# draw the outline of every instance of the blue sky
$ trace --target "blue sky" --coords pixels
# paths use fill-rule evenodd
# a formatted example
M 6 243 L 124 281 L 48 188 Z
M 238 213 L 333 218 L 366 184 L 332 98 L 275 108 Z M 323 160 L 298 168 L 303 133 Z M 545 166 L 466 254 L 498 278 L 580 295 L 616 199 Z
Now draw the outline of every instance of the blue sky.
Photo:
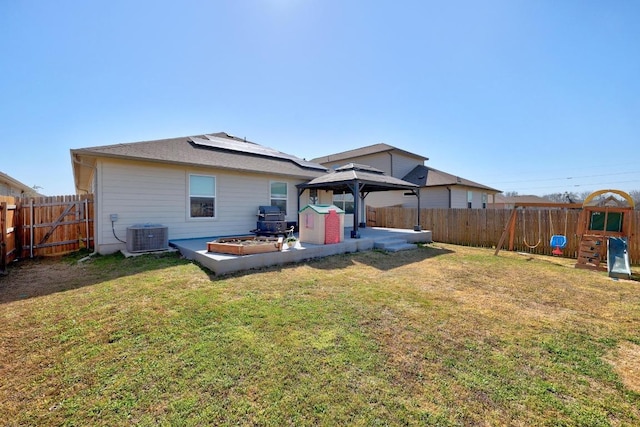
M 506 191 L 540 195 L 566 191 L 581 192 L 609 188 L 631 191 L 640 189 L 640 2 L 634 0 L 598 1 L 591 0 L 379 1 L 372 0 L 48 1 L 0 0 L 0 170 L 48 195 L 74 194 L 69 149 L 224 131 L 306 159 L 382 142 L 428 157 L 427 165 Z

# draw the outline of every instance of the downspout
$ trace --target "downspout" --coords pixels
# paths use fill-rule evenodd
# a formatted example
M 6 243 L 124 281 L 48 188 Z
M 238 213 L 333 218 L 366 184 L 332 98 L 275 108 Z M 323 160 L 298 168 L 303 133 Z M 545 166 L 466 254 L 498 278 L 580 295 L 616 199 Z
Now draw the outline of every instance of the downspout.
M 387 154 L 389 154 L 390 158 L 390 173 L 389 175 L 393 177 L 394 176 L 393 171 L 393 155 L 391 151 L 388 151 Z
M 450 185 L 445 188 L 448 190 L 448 208 L 451 209 L 452 205 L 452 193 Z

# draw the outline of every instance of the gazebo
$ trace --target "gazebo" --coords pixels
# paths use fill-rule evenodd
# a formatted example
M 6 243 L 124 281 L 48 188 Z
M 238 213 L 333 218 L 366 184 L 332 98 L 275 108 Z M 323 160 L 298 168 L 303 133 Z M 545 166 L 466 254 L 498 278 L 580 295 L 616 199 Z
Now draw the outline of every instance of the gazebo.
M 351 238 L 360 238 L 358 230 L 360 216 L 364 217 L 364 201 L 368 194 L 372 192 L 402 190 L 410 192 L 418 198 L 417 210 L 417 223 L 414 227 L 414 231 L 420 231 L 420 189 L 418 185 L 393 177 L 384 174 L 384 172 L 371 166 L 350 163 L 336 169 L 332 172 L 323 175 L 303 184 L 298 184 L 298 207 L 300 203 L 300 197 L 306 189 L 316 189 L 334 191 L 350 191 L 354 197 L 353 229 L 351 233 Z

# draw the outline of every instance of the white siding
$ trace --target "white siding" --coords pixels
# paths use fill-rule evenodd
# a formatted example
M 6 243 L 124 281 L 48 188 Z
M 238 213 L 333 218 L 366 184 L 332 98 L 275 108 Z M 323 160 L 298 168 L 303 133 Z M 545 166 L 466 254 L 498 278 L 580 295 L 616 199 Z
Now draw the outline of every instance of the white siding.
M 332 169 L 342 166 L 349 163 L 356 163 L 371 166 L 377 169 L 384 171 L 387 175 L 396 177 L 401 179 L 418 165 L 424 164 L 420 159 L 403 155 L 395 152 L 384 152 L 365 156 L 359 156 L 324 165 Z
M 452 189 L 452 208 L 468 208 L 468 199 L 467 192 L 470 191 L 472 192 L 472 204 L 471 208 L 478 209 L 482 208 L 482 198 L 483 190 L 475 190 L 469 187 L 461 187 L 453 186 Z
M 449 208 L 449 192 L 446 187 L 440 187 L 428 188 L 422 187 L 420 190 L 420 202 L 422 208 Z M 417 198 L 413 195 L 409 196 L 404 196 L 403 207 L 417 207 Z
M 9 184 L 4 182 L 0 182 L 0 195 L 7 196 L 16 197 L 20 197 L 22 194 L 22 190 L 12 186 Z
M 343 166 L 349 163 L 356 163 L 371 166 L 375 168 L 383 171 L 387 174 L 390 174 L 391 166 L 391 158 L 388 154 L 384 153 L 379 153 L 371 155 L 355 157 L 347 159 L 341 160 L 341 161 L 329 164 L 324 165 L 330 168 L 334 169 L 338 167 Z
M 404 191 L 383 191 L 381 192 L 373 192 L 368 195 L 365 199 L 365 205 L 373 207 L 383 207 L 396 206 L 403 205 L 406 200 L 405 196 L 403 195 Z M 412 197 L 415 199 L 415 196 Z
M 410 157 L 395 153 L 393 153 L 393 176 L 401 179 L 414 169 L 416 166 L 425 164 L 419 159 Z
M 464 187 L 451 186 L 451 208 L 467 208 L 467 189 Z
M 270 181 L 288 182 L 287 221 L 297 221 L 297 190 L 295 185 L 304 181 L 274 176 L 234 173 L 225 171 L 152 164 L 128 161 L 102 161 L 99 165 L 98 197 L 96 215 L 99 226 L 96 234 L 98 251 L 106 253 L 121 249 L 124 245 L 116 240 L 111 229 L 110 214 L 118 214 L 118 220 L 114 225 L 116 235 L 122 240 L 126 240 L 126 228 L 134 224 L 145 223 L 156 223 L 168 226 L 169 239 L 208 237 L 238 234 L 248 234 L 256 225 L 258 206 L 270 204 Z M 216 176 L 216 218 L 190 218 L 188 203 L 188 180 L 191 173 Z
M 445 187 L 435 187 L 427 188 L 423 187 L 420 191 L 421 201 L 421 208 L 449 208 L 449 190 Z M 467 192 L 470 188 L 458 186 L 451 186 L 451 200 L 452 208 L 467 208 Z M 482 208 L 482 199 L 483 191 L 476 190 L 472 190 L 472 208 Z M 405 195 L 401 204 L 404 207 L 409 207 L 413 208 L 417 206 L 417 197 Z M 385 204 L 370 205 L 375 207 L 392 206 L 399 204 L 390 198 L 389 203 Z M 370 195 L 367 200 L 371 197 Z
M 473 192 L 472 201 L 472 208 L 477 209 L 482 209 L 483 207 L 483 194 L 488 194 L 484 191 L 480 190 L 470 190 Z M 485 198 L 485 203 L 487 203 L 487 201 Z M 485 208 L 487 207 L 486 205 Z
M 333 192 L 324 190 L 318 190 L 317 194 L 319 199 L 317 204 L 332 204 L 333 200 Z M 302 194 L 300 198 L 300 204 L 299 209 L 303 208 L 309 204 L 309 190 L 305 190 Z M 296 193 L 298 188 L 295 188 Z M 295 199 L 294 201 L 296 204 L 297 202 Z

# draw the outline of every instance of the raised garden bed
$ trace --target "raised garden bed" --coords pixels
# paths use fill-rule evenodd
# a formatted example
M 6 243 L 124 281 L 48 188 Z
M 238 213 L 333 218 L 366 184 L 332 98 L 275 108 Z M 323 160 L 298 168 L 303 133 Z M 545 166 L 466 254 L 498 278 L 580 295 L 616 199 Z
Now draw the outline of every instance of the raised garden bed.
M 244 255 L 282 251 L 283 238 L 278 238 L 246 236 L 239 236 L 237 237 L 230 237 L 217 239 L 211 242 L 207 242 L 207 251 L 212 252 L 239 255 Z

